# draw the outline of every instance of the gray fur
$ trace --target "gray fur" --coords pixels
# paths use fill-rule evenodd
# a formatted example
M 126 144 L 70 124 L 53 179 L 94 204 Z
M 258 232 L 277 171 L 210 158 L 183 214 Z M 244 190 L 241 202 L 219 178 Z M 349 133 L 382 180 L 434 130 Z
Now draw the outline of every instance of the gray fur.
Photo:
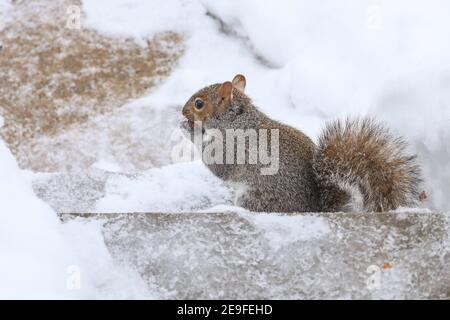
M 204 129 L 219 129 L 225 137 L 225 129 L 279 129 L 279 170 L 277 174 L 264 176 L 260 174 L 261 164 L 249 164 L 247 160 L 245 164 L 212 164 L 207 166 L 214 174 L 225 181 L 244 184 L 249 188 L 238 200 L 237 204 L 252 211 L 267 212 L 305 212 L 350 210 L 352 198 L 349 189 L 360 190 L 363 197 L 363 203 L 365 211 L 377 211 L 393 209 L 399 206 L 412 204 L 418 197 L 418 185 L 420 181 L 419 169 L 415 162 L 415 157 L 404 153 L 404 142 L 400 139 L 392 137 L 388 131 L 371 120 L 362 120 L 348 121 L 344 124 L 338 121 L 330 124 L 324 130 L 317 147 L 312 140 L 300 131 L 271 119 L 256 108 L 249 97 L 233 88 L 233 98 L 227 106 L 217 93 L 222 84 L 215 84 L 202 89 L 190 98 L 183 109 L 183 115 L 192 120 L 193 115 L 192 106 L 195 99 L 200 96 L 216 110 L 226 110 L 222 112 L 215 112 L 203 120 Z M 362 156 L 367 151 L 375 160 Z M 372 170 L 374 162 L 378 165 L 377 170 Z

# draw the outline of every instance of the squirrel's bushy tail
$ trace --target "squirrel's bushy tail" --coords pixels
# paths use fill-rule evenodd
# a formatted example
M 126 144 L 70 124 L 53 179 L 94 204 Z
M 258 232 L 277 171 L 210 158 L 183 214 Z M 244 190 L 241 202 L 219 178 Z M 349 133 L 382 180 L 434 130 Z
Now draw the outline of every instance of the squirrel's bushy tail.
M 321 206 L 323 211 L 338 211 L 345 210 L 359 202 L 361 209 L 368 211 L 382 211 L 394 209 L 400 206 L 410 206 L 416 204 L 419 198 L 420 170 L 416 162 L 416 156 L 407 153 L 406 144 L 403 139 L 393 136 L 387 128 L 370 118 L 341 121 L 335 121 L 327 124 L 319 140 L 314 162 L 314 167 L 321 190 Z

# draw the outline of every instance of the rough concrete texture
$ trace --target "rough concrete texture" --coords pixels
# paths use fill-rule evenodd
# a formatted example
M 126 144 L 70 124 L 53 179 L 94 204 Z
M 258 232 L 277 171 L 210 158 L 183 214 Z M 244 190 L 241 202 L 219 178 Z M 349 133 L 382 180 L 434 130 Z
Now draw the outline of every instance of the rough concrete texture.
M 450 284 L 449 215 L 426 213 L 337 214 L 311 214 L 288 216 L 229 212 L 231 213 L 129 214 L 78 215 L 62 214 L 62 220 L 78 219 L 99 220 L 104 222 L 105 241 L 116 262 L 131 266 L 139 272 L 151 288 L 157 288 L 159 295 L 164 298 L 179 299 L 318 299 L 341 298 L 364 299 L 382 298 L 405 299 L 450 299 Z
M 98 136 L 110 136 L 112 129 L 106 132 L 101 130 L 99 115 L 108 115 L 118 111 L 122 105 L 145 94 L 169 74 L 183 50 L 181 37 L 170 31 L 160 34 L 144 43 L 138 44 L 130 39 L 106 37 L 92 30 L 85 29 L 81 22 L 81 29 L 72 29 L 69 22 L 71 5 L 80 5 L 80 0 L 13 1 L 11 10 L 3 23 L 3 28 L 0 33 L 3 48 L 0 53 L 0 114 L 4 119 L 4 126 L 0 129 L 0 133 L 15 155 L 21 167 L 38 171 L 57 171 L 87 167 L 95 162 L 97 155 L 95 150 L 99 148 Z M 80 137 L 79 130 L 84 141 L 83 145 L 79 143 Z M 116 143 L 122 146 L 124 137 Z

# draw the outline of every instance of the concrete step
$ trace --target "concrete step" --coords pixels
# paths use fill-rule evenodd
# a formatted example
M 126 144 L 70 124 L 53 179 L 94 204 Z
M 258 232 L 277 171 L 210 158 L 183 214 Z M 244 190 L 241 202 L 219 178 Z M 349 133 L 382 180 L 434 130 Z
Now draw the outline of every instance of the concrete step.
M 222 213 L 137 213 L 102 214 L 61 214 L 61 218 L 66 224 L 74 219 L 86 221 L 102 221 L 106 244 L 116 262 L 136 269 L 149 286 L 158 290 L 164 297 L 183 299 L 235 299 L 318 299 L 337 298 L 372 299 L 376 298 L 417 299 L 431 298 L 450 299 L 450 218 L 448 214 L 432 213 L 393 213 L 371 214 L 331 213 L 290 215 L 258 214 L 226 212 Z

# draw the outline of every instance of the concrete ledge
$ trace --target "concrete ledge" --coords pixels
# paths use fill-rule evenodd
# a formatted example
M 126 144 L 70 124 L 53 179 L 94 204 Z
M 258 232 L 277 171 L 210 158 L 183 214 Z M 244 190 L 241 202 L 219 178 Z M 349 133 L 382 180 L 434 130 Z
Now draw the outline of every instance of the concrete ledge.
M 366 299 L 390 298 L 403 299 L 425 299 L 429 298 L 450 299 L 450 251 L 449 231 L 450 219 L 448 214 L 428 213 L 394 213 L 372 214 L 327 213 L 286 216 L 267 214 L 233 213 L 136 213 L 132 214 L 61 214 L 61 219 L 67 223 L 74 219 L 103 221 L 105 241 L 115 261 L 136 269 L 151 287 L 167 298 L 202 299 L 207 298 L 270 299 L 316 299 L 339 298 Z

